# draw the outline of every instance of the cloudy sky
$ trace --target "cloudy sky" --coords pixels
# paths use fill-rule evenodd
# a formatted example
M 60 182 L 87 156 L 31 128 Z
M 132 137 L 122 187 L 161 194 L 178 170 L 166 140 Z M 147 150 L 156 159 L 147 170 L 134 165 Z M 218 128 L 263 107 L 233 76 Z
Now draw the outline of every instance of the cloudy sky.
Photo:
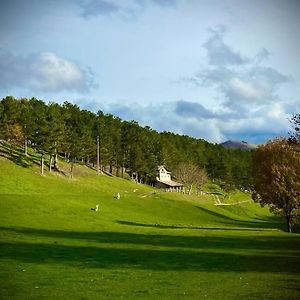
M 277 136 L 287 135 L 290 128 L 288 120 L 291 114 L 300 112 L 300 41 L 299 37 L 300 23 L 300 1 L 294 0 L 100 0 L 1 0 L 0 5 L 0 98 L 10 95 L 17 97 L 34 97 L 48 101 L 62 102 L 68 101 L 95 112 L 99 110 L 116 115 L 124 119 L 134 120 L 160 131 L 166 130 L 205 139 L 212 142 L 220 142 L 230 139 L 261 143 Z

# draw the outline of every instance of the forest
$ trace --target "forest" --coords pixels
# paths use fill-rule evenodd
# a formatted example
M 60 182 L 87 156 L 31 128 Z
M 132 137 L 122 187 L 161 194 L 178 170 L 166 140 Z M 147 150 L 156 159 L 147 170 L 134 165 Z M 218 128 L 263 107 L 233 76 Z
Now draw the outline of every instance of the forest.
M 204 140 L 168 132 L 158 132 L 147 126 L 142 128 L 136 121 L 126 121 L 110 114 L 105 114 L 100 110 L 96 113 L 81 108 L 75 104 L 67 102 L 60 104 L 53 102 L 46 103 L 36 98 L 27 99 L 25 98 L 17 99 L 11 96 L 7 96 L 0 101 L 0 139 L 8 141 L 12 145 L 24 146 L 25 154 L 28 146 L 41 155 L 41 161 L 45 161 L 49 168 L 56 168 L 57 155 L 64 157 L 70 164 L 71 171 L 75 162 L 83 163 L 92 167 L 97 166 L 97 143 L 99 143 L 99 158 L 101 170 L 122 177 L 127 174 L 142 183 L 151 184 L 155 181 L 158 165 L 165 165 L 171 170 L 176 170 L 180 164 L 187 164 L 196 166 L 206 172 L 208 178 L 217 183 L 225 189 L 238 188 L 247 188 L 252 185 L 251 162 L 252 152 L 232 149 L 227 149 L 220 145 L 210 143 Z

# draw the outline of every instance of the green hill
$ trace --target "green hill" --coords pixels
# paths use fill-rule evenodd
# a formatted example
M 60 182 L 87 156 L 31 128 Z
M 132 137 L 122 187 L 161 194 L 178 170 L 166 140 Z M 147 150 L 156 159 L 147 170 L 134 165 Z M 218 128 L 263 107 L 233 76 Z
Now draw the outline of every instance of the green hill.
M 178 193 L 168 193 L 123 179 L 102 175 L 97 177 L 94 171 L 84 166 L 76 165 L 75 178 L 71 180 L 66 174 L 55 172 L 40 176 L 34 153 L 29 160 L 17 154 L 10 160 L 0 156 L 0 223 L 1 229 L 0 276 L 1 299 L 176 299 L 300 299 L 300 269 L 300 235 L 284 233 L 284 225 L 281 220 L 252 202 L 248 194 L 237 192 L 231 195 L 230 205 L 215 205 L 214 195 L 185 195 Z M 113 197 L 118 191 L 122 197 L 118 200 Z M 66 170 L 67 166 L 60 162 L 61 170 Z M 90 210 L 99 204 L 99 211 Z

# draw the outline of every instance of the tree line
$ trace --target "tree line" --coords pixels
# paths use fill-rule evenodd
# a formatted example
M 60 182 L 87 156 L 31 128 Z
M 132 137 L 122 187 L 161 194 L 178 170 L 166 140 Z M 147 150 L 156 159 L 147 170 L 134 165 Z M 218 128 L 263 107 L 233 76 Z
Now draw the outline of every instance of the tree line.
M 112 173 L 121 177 L 126 173 L 140 182 L 151 184 L 155 181 L 158 165 L 165 165 L 172 170 L 176 170 L 183 164 L 193 165 L 205 171 L 208 177 L 225 188 L 239 187 L 248 188 L 253 182 L 251 171 L 251 152 L 239 150 L 227 149 L 219 145 L 210 143 L 202 139 L 198 139 L 169 132 L 158 132 L 147 126 L 142 128 L 136 121 L 125 121 L 110 114 L 104 114 L 101 110 L 96 113 L 81 108 L 75 104 L 67 102 L 60 104 L 53 102 L 47 104 L 43 101 L 35 98 L 29 99 L 25 98 L 17 99 L 11 96 L 7 96 L 0 101 L 0 139 L 24 146 L 24 152 L 28 145 L 41 155 L 41 161 L 45 159 L 49 162 L 49 167 L 57 168 L 57 156 L 61 154 L 73 166 L 74 162 L 80 162 L 95 166 L 97 159 L 97 136 L 99 142 L 100 162 L 101 170 Z

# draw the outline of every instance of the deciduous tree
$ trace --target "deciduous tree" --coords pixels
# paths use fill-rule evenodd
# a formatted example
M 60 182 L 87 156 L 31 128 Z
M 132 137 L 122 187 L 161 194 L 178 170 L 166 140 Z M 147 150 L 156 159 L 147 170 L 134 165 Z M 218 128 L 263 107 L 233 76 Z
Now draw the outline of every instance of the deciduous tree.
M 253 199 L 261 204 L 263 206 L 268 204 L 270 208 L 279 212 L 285 216 L 288 231 L 291 232 L 292 227 L 292 223 L 299 221 L 300 193 L 300 156 L 294 144 L 285 139 L 276 139 L 258 147 L 253 156 L 254 190 Z
M 193 186 L 195 185 L 200 186 L 207 182 L 207 176 L 204 170 L 193 164 L 181 163 L 177 168 L 174 173 L 175 176 L 177 180 L 188 186 L 188 194 L 190 195 L 192 191 Z
M 20 124 L 8 124 L 6 127 L 6 139 L 11 143 L 15 145 L 22 145 L 24 141 L 24 135 L 22 127 Z

